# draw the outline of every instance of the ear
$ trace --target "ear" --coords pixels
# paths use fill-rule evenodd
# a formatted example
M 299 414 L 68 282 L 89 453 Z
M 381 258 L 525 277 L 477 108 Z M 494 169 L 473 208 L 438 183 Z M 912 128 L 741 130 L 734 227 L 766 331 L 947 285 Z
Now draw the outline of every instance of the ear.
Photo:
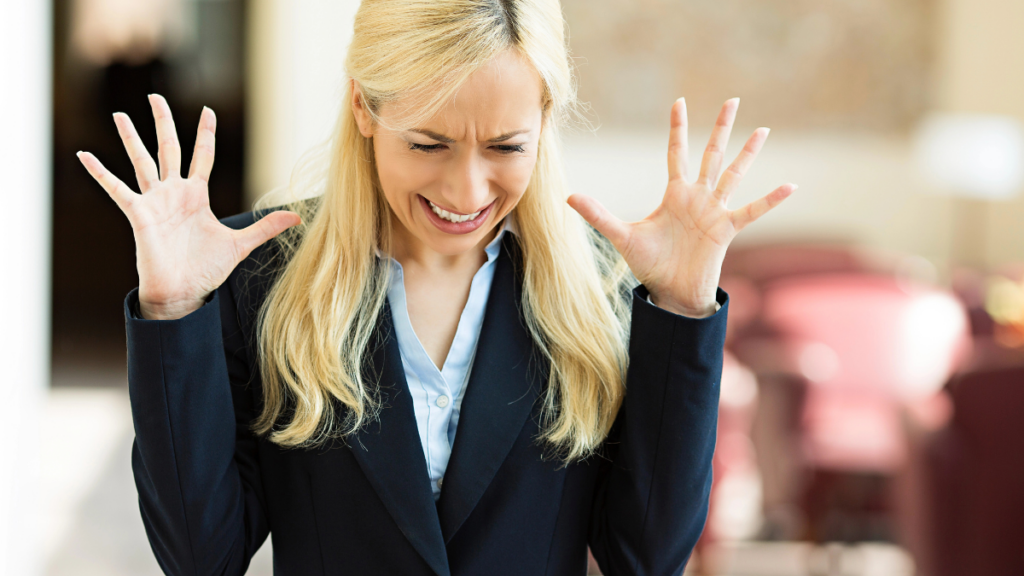
M 350 79 L 351 107 L 358 127 L 361 134 L 367 138 L 372 138 L 373 134 L 373 119 L 369 112 L 365 107 L 360 84 L 353 79 Z

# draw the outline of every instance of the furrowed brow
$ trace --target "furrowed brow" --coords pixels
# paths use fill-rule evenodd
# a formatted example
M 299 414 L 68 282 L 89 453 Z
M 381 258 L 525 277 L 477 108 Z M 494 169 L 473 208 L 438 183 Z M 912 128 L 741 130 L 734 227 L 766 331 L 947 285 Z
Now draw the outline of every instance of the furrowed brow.
M 503 142 L 508 140 L 518 135 L 527 133 L 531 130 L 528 129 L 521 129 L 506 133 L 494 138 L 487 141 L 493 143 L 499 142 Z
M 455 139 L 439 134 L 429 130 L 421 129 L 414 129 L 416 128 L 408 130 L 411 132 L 418 133 L 440 142 L 448 144 L 454 143 Z
M 456 139 L 429 130 L 414 128 L 407 131 L 421 134 L 442 143 L 449 144 L 454 143 Z M 494 138 L 487 140 L 487 142 L 492 143 L 504 142 L 511 139 L 516 136 L 530 132 L 530 129 L 521 129 L 508 132 Z

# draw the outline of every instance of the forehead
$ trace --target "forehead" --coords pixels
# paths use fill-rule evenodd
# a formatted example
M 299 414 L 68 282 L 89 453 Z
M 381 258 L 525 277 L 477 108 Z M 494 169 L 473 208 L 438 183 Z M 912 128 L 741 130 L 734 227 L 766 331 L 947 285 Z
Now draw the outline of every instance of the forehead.
M 540 76 L 530 63 L 510 49 L 498 55 L 471 75 L 455 94 L 437 114 L 415 127 L 432 131 L 459 140 L 486 140 L 512 131 L 524 129 L 539 129 L 542 116 L 543 82 Z

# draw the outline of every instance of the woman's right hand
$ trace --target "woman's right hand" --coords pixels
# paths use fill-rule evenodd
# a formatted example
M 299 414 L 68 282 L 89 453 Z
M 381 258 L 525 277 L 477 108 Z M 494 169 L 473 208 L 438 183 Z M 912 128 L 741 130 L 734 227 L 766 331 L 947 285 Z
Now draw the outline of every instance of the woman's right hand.
M 77 155 L 87 170 L 107 192 L 130 220 L 136 243 L 140 312 L 145 319 L 178 319 L 200 308 L 208 296 L 224 282 L 237 265 L 255 248 L 290 227 L 300 223 L 300 217 L 292 211 L 274 211 L 243 230 L 234 230 L 220 223 L 209 207 L 208 182 L 214 159 L 216 117 L 211 109 L 204 108 L 200 119 L 195 148 L 188 177 L 184 180 L 180 175 L 181 151 L 169 106 L 161 95 L 150 95 L 159 145 L 159 171 L 127 115 L 118 112 L 114 117 L 119 133 L 134 166 L 141 193 L 137 194 L 111 173 L 91 153 L 81 152 Z

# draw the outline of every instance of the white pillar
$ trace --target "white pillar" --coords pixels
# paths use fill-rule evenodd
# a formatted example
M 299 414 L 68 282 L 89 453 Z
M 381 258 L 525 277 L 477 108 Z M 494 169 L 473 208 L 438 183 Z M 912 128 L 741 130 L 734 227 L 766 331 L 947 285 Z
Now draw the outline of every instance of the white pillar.
M 42 566 L 37 553 L 39 538 L 39 495 L 33 492 L 39 478 L 39 426 L 42 403 L 49 379 L 50 288 L 51 156 L 51 2 L 36 1 L 0 2 L 0 176 L 0 203 L 4 206 L 0 237 L 3 263 L 0 267 L 0 416 L 5 435 L 0 444 L 0 576 L 32 576 L 40 573 Z
M 345 53 L 351 38 L 354 16 L 359 4 L 358 0 L 254 0 L 249 6 L 247 83 L 246 202 L 249 203 L 270 190 L 287 184 L 293 167 L 304 152 L 329 137 L 338 111 L 343 87 Z

